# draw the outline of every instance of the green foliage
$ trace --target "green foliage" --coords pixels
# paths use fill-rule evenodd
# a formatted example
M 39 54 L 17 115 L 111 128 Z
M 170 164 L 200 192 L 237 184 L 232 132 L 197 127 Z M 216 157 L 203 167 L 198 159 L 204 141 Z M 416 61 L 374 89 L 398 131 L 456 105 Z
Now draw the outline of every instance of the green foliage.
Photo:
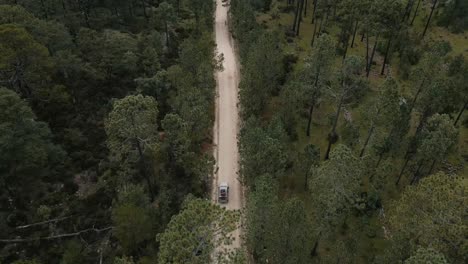
M 152 222 L 146 209 L 130 204 L 122 204 L 113 209 L 112 216 L 112 220 L 115 226 L 113 233 L 120 243 L 126 253 L 132 253 L 136 251 L 141 243 L 152 238 L 154 235 L 152 231 Z
M 241 170 L 242 180 L 249 186 L 255 182 L 255 178 L 264 174 L 270 174 L 273 176 L 280 176 L 286 165 L 287 157 L 285 150 L 284 142 L 281 137 L 286 134 L 282 127 L 278 127 L 279 131 L 279 134 L 272 130 L 268 130 L 258 126 L 258 122 L 254 118 L 247 120 L 241 131 L 240 138 Z
M 115 157 L 118 162 L 135 163 L 143 154 L 155 152 L 158 147 L 158 138 L 157 123 L 158 113 L 157 104 L 154 98 L 140 95 L 131 95 L 115 101 L 113 105 L 113 109 L 106 121 L 105 127 L 108 138 L 107 143 L 112 155 Z
M 79 264 L 84 262 L 85 260 L 83 252 L 84 251 L 82 246 L 80 242 L 75 240 L 72 240 L 67 243 L 66 249 L 62 257 L 61 264 Z
M 403 193 L 400 199 L 391 204 L 388 214 L 388 226 L 393 235 L 399 239 L 393 242 L 398 243 L 402 240 L 408 240 L 411 247 L 404 249 L 413 253 L 417 247 L 430 247 L 445 255 L 449 260 L 455 263 L 466 261 L 466 241 L 463 237 L 466 230 L 463 213 L 467 203 L 465 192 L 465 182 L 462 178 L 449 176 L 443 173 L 439 173 L 423 179 L 418 185 L 407 187 Z
M 339 145 L 331 152 L 330 159 L 322 164 L 314 173 L 310 180 L 309 185 L 314 201 L 316 210 L 315 215 L 315 224 L 317 229 L 326 231 L 330 228 L 338 225 L 342 222 L 344 217 L 352 210 L 359 195 L 360 185 L 362 181 L 362 166 L 360 160 L 353 155 L 350 149 L 343 145 Z
M 442 254 L 439 253 L 431 248 L 419 248 L 413 256 L 412 256 L 403 263 L 408 264 L 446 264 L 448 263 Z
M 2 24 L 0 28 L 0 80 L 26 97 L 30 97 L 37 91 L 32 88 L 43 88 L 38 86 L 47 75 L 46 73 L 52 65 L 47 49 L 43 46 L 35 41 L 27 31 L 22 28 L 12 24 Z
M 278 228 L 272 230 L 277 230 L 279 239 L 273 246 L 274 252 L 273 250 L 274 255 L 270 258 L 272 263 L 285 264 L 291 264 L 310 263 L 310 256 L 309 251 L 312 246 L 312 242 L 310 234 L 312 233 L 312 225 L 306 213 L 304 203 L 300 200 L 296 198 L 292 198 L 285 202 L 282 207 L 280 214 L 279 213 L 280 220 Z
M 229 234 L 236 229 L 239 219 L 239 212 L 227 210 L 206 200 L 198 198 L 188 197 L 185 201 L 179 214 L 175 215 L 169 223 L 165 231 L 156 238 L 160 243 L 160 251 L 158 263 L 172 263 L 176 264 L 189 263 L 208 263 L 212 256 L 221 259 L 228 258 L 230 254 L 226 246 L 232 243 L 232 236 Z M 214 253 L 214 249 L 223 245 L 224 251 Z
M 243 64 L 243 75 L 239 85 L 240 93 L 240 100 L 242 103 L 241 113 L 243 117 L 247 118 L 252 115 L 259 115 L 268 102 L 268 98 L 278 89 L 279 81 L 283 74 L 281 65 L 282 57 L 280 48 L 278 46 L 278 41 L 272 33 L 263 33 L 249 49 L 250 50 Z
M 128 257 L 125 256 L 121 257 L 116 257 L 114 260 L 113 264 L 133 264 L 135 263 L 131 257 Z
M 194 158 L 194 153 L 190 151 L 191 141 L 188 124 L 176 114 L 167 114 L 162 121 L 162 127 L 165 132 L 165 139 L 164 144 L 168 149 L 170 160 L 183 167 L 184 167 L 185 163 L 189 162 L 189 159 Z M 191 169 L 188 166 L 187 169 Z
M 262 175 L 255 180 L 254 191 L 250 194 L 246 203 L 246 245 L 252 252 L 254 259 L 259 262 L 262 262 L 276 255 L 275 249 L 279 248 L 274 246 L 275 243 L 280 243 L 279 233 L 273 231 L 278 231 L 280 207 L 277 195 L 278 189 L 277 183 L 272 179 L 270 175 Z
M 0 194 L 1 214 L 0 212 L 1 239 L 31 239 L 35 242 L 6 242 L 0 253 L 0 262 L 11 263 L 26 256 L 45 263 L 84 263 L 110 260 L 126 252 L 137 262 L 148 263 L 158 255 L 158 244 L 153 238 L 157 232 L 162 232 L 173 214 L 178 212 L 183 197 L 190 192 L 201 195 L 206 192 L 212 167 L 212 159 L 202 151 L 202 145 L 209 137 L 214 114 L 212 110 L 215 83 L 213 71 L 220 63 L 214 59 L 213 22 L 214 5 L 212 1 L 94 1 L 46 0 L 42 1 L 0 0 L 0 84 L 10 90 L 0 89 L 0 187 L 5 191 Z M 64 234 L 61 238 L 35 239 Z M 113 226 L 113 238 L 109 239 L 111 232 L 104 228 Z M 80 241 L 76 245 L 68 241 Z
M 116 78 L 116 77 L 129 74 L 132 75 L 136 72 L 138 59 L 137 56 L 137 43 L 136 39 L 128 34 L 113 30 L 105 30 L 102 34 L 90 29 L 82 28 L 79 32 L 77 37 L 79 46 L 85 60 L 89 62 L 93 68 L 97 71 L 101 78 Z
M 418 147 L 417 153 L 423 160 L 427 160 L 431 159 L 440 160 L 445 158 L 449 153 L 456 143 L 458 138 L 458 133 L 457 129 L 453 125 L 453 121 L 446 115 L 442 115 L 436 114 L 431 117 L 426 125 L 423 129 L 421 133 L 420 144 Z
M 2 195 L 2 200 L 6 199 L 11 201 L 18 206 L 24 207 L 37 199 L 42 195 L 44 181 L 53 182 L 57 180 L 54 169 L 56 169 L 59 161 L 65 159 L 65 154 L 61 149 L 52 142 L 52 135 L 46 123 L 38 121 L 27 103 L 23 100 L 14 92 L 5 88 L 0 88 L 0 107 L 1 111 L 0 118 L 0 183 L 6 191 Z M 15 193 L 21 193 L 21 195 L 15 195 Z
M 468 29 L 468 4 L 466 1 L 458 0 L 453 0 L 451 1 L 442 1 L 443 7 L 440 14 L 438 18 L 438 24 L 442 26 L 448 27 L 452 32 L 460 33 L 467 29 Z
M 311 224 L 305 213 L 303 202 L 298 199 L 294 198 L 288 200 L 283 203 L 277 198 L 278 187 L 274 180 L 268 175 L 264 175 L 256 179 L 253 191 L 250 194 L 247 201 L 246 222 L 246 241 L 247 245 L 252 251 L 253 257 L 257 262 L 282 263 L 309 263 L 309 250 L 312 243 L 310 235 L 312 228 Z

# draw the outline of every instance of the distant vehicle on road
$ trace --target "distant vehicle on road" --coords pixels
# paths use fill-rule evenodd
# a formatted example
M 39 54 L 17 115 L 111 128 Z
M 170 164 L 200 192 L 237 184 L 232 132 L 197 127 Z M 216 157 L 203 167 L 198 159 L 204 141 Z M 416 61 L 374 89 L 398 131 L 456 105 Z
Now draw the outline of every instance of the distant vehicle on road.
M 229 197 L 229 187 L 227 183 L 225 182 L 221 182 L 218 188 L 218 202 L 221 203 L 228 203 Z

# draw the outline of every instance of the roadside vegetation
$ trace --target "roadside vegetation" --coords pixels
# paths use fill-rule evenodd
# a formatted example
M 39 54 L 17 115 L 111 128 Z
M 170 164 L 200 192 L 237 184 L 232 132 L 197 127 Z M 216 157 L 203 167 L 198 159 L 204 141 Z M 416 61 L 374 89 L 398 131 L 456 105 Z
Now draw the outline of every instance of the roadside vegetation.
M 468 119 L 466 113 L 468 93 L 468 41 L 467 6 L 464 1 L 370 0 L 256 0 L 231 0 L 231 27 L 238 46 L 242 67 L 241 72 L 240 97 L 242 122 L 240 135 L 241 177 L 247 189 L 245 240 L 249 256 L 256 263 L 466 263 L 466 196 Z
M 216 54 L 213 32 L 214 2 L 201 0 L 88 1 L 56 0 L 34 1 L 0 0 L 0 262 L 21 264 L 86 263 L 206 263 L 216 246 L 230 242 L 227 233 L 234 228 L 239 213 L 227 212 L 208 200 L 213 160 L 210 148 L 214 114 L 215 82 L 213 72 L 221 66 Z

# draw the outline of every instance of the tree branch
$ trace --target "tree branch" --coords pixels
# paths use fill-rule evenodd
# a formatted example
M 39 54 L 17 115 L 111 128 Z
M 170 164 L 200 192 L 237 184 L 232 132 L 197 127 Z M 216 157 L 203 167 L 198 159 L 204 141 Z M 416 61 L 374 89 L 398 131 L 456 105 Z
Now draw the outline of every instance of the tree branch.
M 16 243 L 29 242 L 41 240 L 51 240 L 55 239 L 71 237 L 78 236 L 84 233 L 91 232 L 100 233 L 111 229 L 114 227 L 110 226 L 112 227 L 101 228 L 103 229 L 90 228 L 79 231 L 78 232 L 70 233 L 56 235 L 43 237 L 28 238 L 22 239 L 21 238 L 17 239 L 0 239 L 0 243 Z
M 30 224 L 26 225 L 20 226 L 15 227 L 15 229 L 22 229 L 30 227 L 35 226 L 41 225 L 53 222 L 57 222 L 65 220 L 71 217 L 72 216 L 66 216 L 68 217 L 64 217 L 52 219 L 40 222 Z

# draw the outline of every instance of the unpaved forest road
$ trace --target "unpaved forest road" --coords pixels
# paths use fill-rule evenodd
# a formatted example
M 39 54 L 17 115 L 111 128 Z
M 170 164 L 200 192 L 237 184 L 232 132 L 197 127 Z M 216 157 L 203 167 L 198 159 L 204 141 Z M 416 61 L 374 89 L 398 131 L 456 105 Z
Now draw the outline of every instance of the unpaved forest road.
M 227 15 L 229 7 L 223 6 L 222 0 L 216 0 L 215 29 L 216 41 L 218 52 L 224 54 L 223 71 L 216 72 L 217 86 L 216 111 L 216 117 L 214 131 L 214 137 L 216 165 L 218 168 L 215 172 L 213 179 L 213 199 L 217 204 L 217 188 L 220 182 L 227 182 L 229 186 L 229 201 L 226 205 L 227 210 L 241 209 L 242 205 L 242 187 L 238 177 L 238 161 L 239 159 L 237 142 L 238 126 L 238 96 L 239 70 L 231 36 L 228 28 Z M 234 233 L 235 240 L 232 246 L 236 248 L 240 246 L 240 231 L 238 228 Z

